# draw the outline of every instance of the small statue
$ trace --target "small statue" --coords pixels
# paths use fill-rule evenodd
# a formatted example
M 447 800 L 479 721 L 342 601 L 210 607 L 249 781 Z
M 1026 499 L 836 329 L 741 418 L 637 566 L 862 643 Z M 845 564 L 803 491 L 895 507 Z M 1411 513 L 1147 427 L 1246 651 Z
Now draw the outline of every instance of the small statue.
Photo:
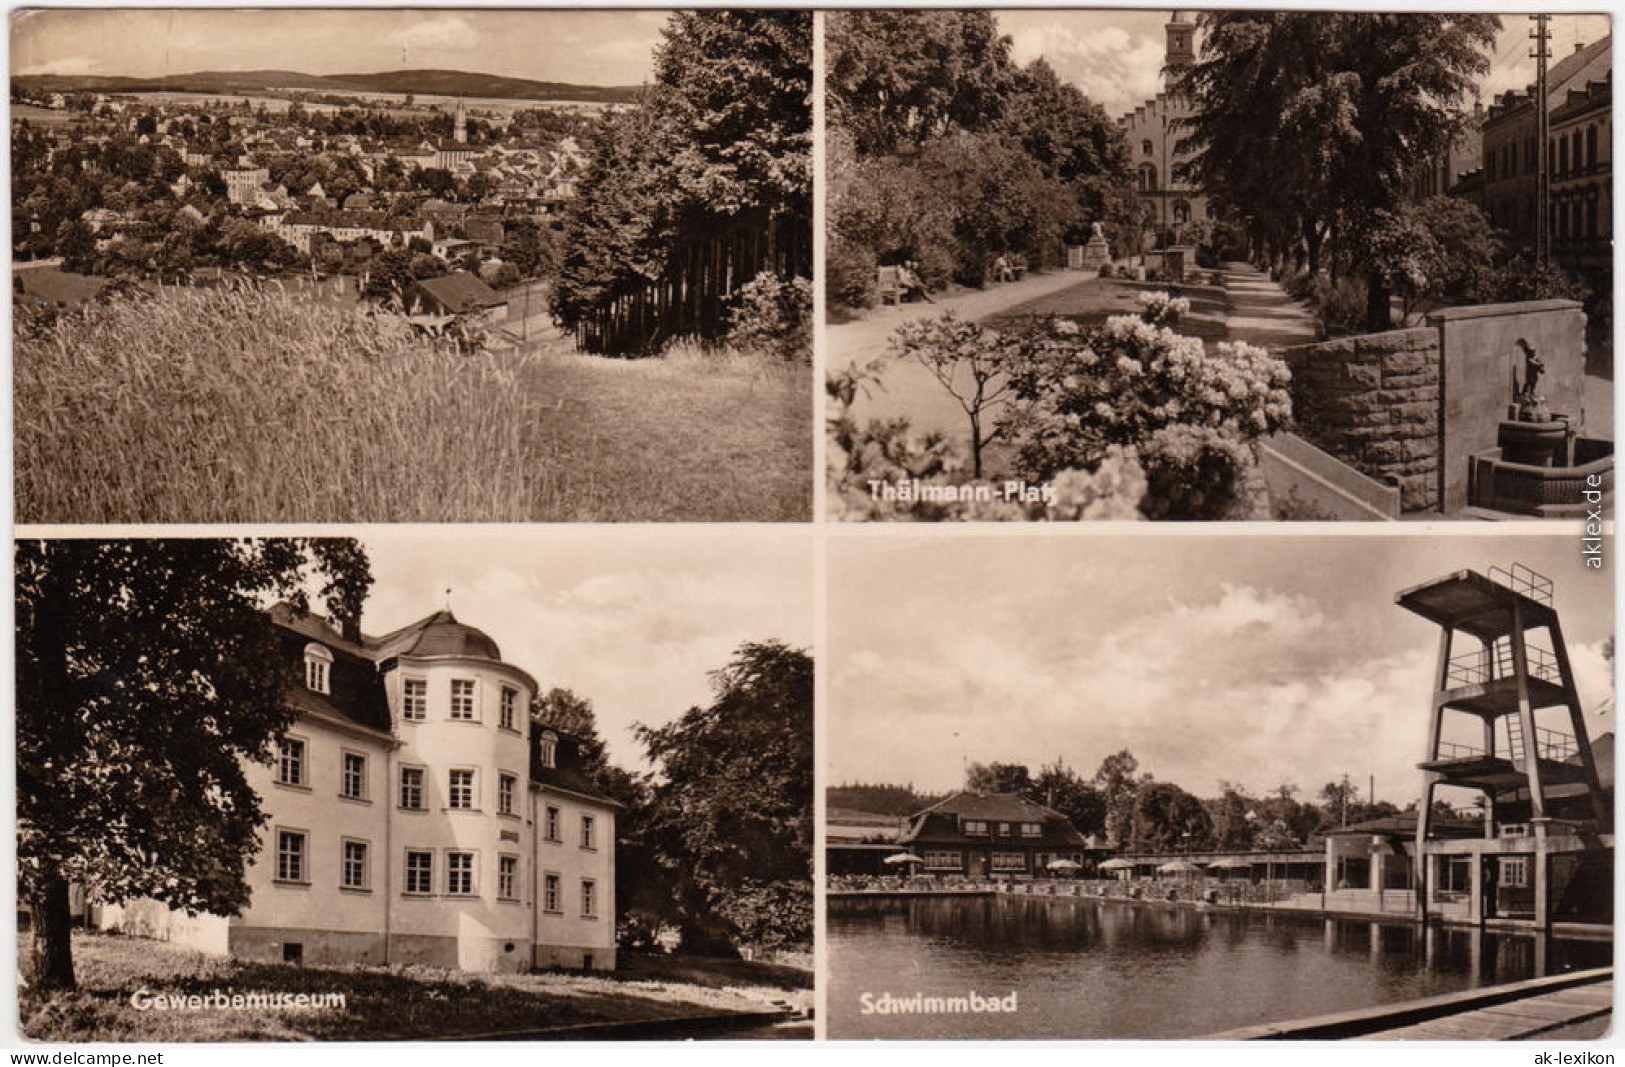
M 1544 364 L 1527 340 L 1520 338 L 1515 343 L 1524 355 L 1525 364 L 1524 381 L 1521 388 L 1517 388 L 1515 371 L 1514 381 L 1515 391 L 1514 398 L 1515 416 L 1518 421 L 1531 422 L 1551 422 L 1551 416 L 1546 406 L 1544 397 L 1536 392 L 1539 379 L 1544 370 Z
M 1102 222 L 1096 221 L 1092 223 L 1091 232 L 1091 240 L 1104 240 L 1105 238 Z

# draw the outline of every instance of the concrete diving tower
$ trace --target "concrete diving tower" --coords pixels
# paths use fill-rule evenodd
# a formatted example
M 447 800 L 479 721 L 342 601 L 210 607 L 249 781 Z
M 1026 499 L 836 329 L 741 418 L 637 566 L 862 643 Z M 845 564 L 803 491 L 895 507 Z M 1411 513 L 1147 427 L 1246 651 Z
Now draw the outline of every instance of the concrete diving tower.
M 1516 563 L 1510 570 L 1491 568 L 1487 575 L 1461 570 L 1398 593 L 1397 605 L 1440 626 L 1441 633 L 1425 753 L 1420 764 L 1424 784 L 1416 831 L 1418 901 L 1426 919 L 1429 856 L 1464 853 L 1463 842 L 1432 841 L 1434 791 L 1440 784 L 1475 789 L 1484 795 L 1485 841 L 1470 850 L 1476 861 L 1488 851 L 1518 849 L 1532 853 L 1534 892 L 1527 906 L 1538 926 L 1549 919 L 1548 851 L 1571 851 L 1577 838 L 1593 842 L 1611 830 L 1610 806 L 1600 781 L 1557 611 L 1552 605 L 1552 581 Z M 1442 740 L 1447 712 L 1477 718 L 1482 742 L 1464 743 Z M 1538 725 L 1537 713 L 1559 707 L 1567 710 L 1567 730 Z M 1471 910 L 1479 920 L 1495 911 L 1475 900 Z M 1473 896 L 1477 898 L 1480 874 L 1472 872 Z

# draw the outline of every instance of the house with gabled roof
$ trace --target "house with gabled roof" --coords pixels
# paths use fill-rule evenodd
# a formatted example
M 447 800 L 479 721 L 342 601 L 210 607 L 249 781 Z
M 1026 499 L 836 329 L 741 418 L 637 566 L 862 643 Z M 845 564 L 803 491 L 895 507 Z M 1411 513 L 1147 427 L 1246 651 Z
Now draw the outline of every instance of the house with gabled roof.
M 1062 859 L 1081 864 L 1087 847 L 1086 840 L 1063 814 L 1017 794 L 959 791 L 910 818 L 898 844 L 923 860 L 923 872 L 938 875 L 961 875 L 975 879 L 998 877 L 1023 877 L 1043 874 L 1050 863 Z

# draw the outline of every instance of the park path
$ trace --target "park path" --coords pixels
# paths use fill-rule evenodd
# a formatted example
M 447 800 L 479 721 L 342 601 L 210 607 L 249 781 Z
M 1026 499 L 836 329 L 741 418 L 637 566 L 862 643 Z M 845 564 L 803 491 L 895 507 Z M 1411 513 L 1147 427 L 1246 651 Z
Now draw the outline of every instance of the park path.
M 1304 305 L 1296 302 L 1267 274 L 1248 263 L 1230 262 L 1221 265 L 1221 276 L 1228 306 L 1226 321 L 1228 339 L 1246 342 L 1266 348 L 1277 348 L 1316 342 L 1319 338 L 1319 323 Z
M 872 308 L 859 320 L 825 327 L 826 371 L 830 376 L 885 355 L 889 339 L 899 325 L 952 311 L 961 319 L 975 321 L 1095 278 L 1095 271 L 1058 271 L 1027 276 L 1021 280 L 936 298 L 935 303 L 913 303 Z M 859 397 L 853 411 L 860 424 L 872 419 L 908 418 L 914 431 L 937 430 L 956 439 L 968 438 L 968 419 L 958 404 L 926 369 L 912 362 L 890 363 L 881 378 L 882 387 Z

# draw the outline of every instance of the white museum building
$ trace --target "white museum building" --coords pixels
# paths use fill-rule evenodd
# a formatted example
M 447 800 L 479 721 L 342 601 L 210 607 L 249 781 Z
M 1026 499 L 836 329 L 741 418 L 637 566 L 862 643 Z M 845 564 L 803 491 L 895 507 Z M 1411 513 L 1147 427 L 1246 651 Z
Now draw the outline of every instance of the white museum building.
M 538 686 L 530 674 L 503 660 L 495 641 L 443 610 L 381 638 L 346 632 L 326 618 L 277 605 L 270 613 L 286 654 L 301 674 L 285 698 L 297 717 L 278 743 L 273 765 L 246 764 L 246 776 L 262 800 L 261 848 L 246 872 L 251 899 L 240 915 L 189 917 L 150 900 L 99 908 L 99 926 L 181 942 L 206 951 L 266 962 L 414 964 L 479 971 L 523 971 L 535 967 L 613 968 L 615 964 L 615 880 L 616 805 L 583 774 L 575 740 L 532 720 L 530 708 Z

